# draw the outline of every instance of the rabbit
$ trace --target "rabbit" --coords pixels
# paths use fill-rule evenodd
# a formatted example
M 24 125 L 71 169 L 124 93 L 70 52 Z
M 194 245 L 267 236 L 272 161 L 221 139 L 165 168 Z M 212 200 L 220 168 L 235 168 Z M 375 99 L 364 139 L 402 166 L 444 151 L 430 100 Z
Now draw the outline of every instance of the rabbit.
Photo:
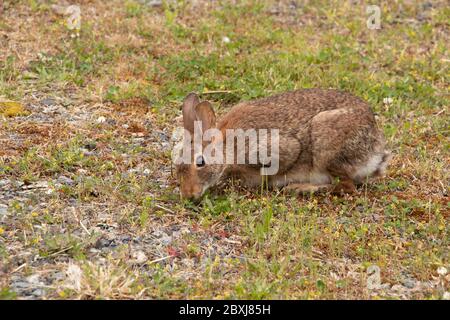
M 391 152 L 385 148 L 385 138 L 377 126 L 375 117 L 368 103 L 347 92 L 331 89 L 320 89 L 316 88 L 291 91 L 255 100 L 238 103 L 217 122 L 211 103 L 201 100 L 195 93 L 191 93 L 183 100 L 182 111 L 183 126 L 187 135 L 193 134 L 196 121 L 201 123 L 203 132 L 209 129 L 215 129 L 222 133 L 222 139 L 212 139 L 210 144 L 226 143 L 226 131 L 230 129 L 247 129 L 256 128 L 278 129 L 279 134 L 278 169 L 277 174 L 261 176 L 261 170 L 267 164 L 209 163 L 204 154 L 194 154 L 194 139 L 188 140 L 190 162 L 176 164 L 176 175 L 180 185 L 181 198 L 200 200 L 205 191 L 228 177 L 234 177 L 247 186 L 255 186 L 263 183 L 263 177 L 270 187 L 280 187 L 299 193 L 326 191 L 351 193 L 356 191 L 355 186 L 366 181 L 370 178 L 383 176 L 391 157 Z M 252 149 L 247 142 L 244 152 L 248 157 Z M 200 141 L 203 147 L 207 145 L 207 141 Z

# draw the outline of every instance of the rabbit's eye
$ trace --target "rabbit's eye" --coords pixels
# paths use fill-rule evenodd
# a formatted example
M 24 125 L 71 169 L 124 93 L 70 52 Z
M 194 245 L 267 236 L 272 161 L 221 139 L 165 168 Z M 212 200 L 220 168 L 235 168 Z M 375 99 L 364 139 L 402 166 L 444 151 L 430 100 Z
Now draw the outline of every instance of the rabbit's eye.
M 198 155 L 200 156 L 197 156 L 196 161 L 196 165 L 197 167 L 201 167 L 205 166 L 205 161 L 203 156 L 202 155 Z

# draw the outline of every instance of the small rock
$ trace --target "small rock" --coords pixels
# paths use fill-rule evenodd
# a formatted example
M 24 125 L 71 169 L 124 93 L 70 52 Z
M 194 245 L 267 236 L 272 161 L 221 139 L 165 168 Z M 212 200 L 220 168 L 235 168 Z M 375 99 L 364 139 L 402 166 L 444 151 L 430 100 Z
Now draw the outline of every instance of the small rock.
M 146 141 L 145 140 L 145 139 L 141 137 L 137 137 L 132 139 L 134 143 L 139 144 L 140 144 Z
M 131 174 L 139 174 L 140 172 L 140 170 L 136 168 L 132 168 L 127 171 Z
M 58 281 L 62 280 L 66 277 L 64 273 L 62 272 L 56 272 L 52 275 L 52 279 L 55 281 Z
M 437 269 L 437 273 L 442 276 L 445 276 L 446 275 L 448 271 L 445 267 L 442 266 Z
M 408 278 L 403 280 L 402 285 L 407 288 L 412 289 L 416 286 L 416 281 L 413 279 Z
M 52 106 L 47 106 L 43 108 L 42 113 L 47 114 L 61 114 L 65 112 L 65 109 L 58 105 L 50 105 Z
M 40 278 L 39 274 L 34 274 L 32 275 L 27 277 L 26 280 L 31 284 L 40 284 Z
M 97 119 L 97 123 L 101 124 L 106 122 L 107 119 L 103 116 L 101 116 Z
M 170 139 L 170 142 L 174 144 L 176 144 L 182 140 L 184 136 L 184 128 L 180 127 L 178 127 L 173 130 L 172 135 Z
M 8 185 L 10 182 L 10 180 L 6 179 L 2 180 L 0 180 L 0 188 L 1 188 Z
M 170 244 L 172 241 L 172 237 L 171 237 L 166 233 L 162 231 L 158 230 L 153 233 L 153 236 L 158 239 L 161 244 L 166 245 Z
M 79 149 L 81 150 L 84 156 L 88 157 L 94 155 L 94 152 L 84 148 Z
M 123 243 L 128 243 L 133 239 L 128 235 L 122 235 L 117 238 L 119 238 L 119 242 L 120 241 Z
M 162 0 L 141 0 L 140 2 L 145 5 L 149 6 L 150 7 L 154 7 L 161 6 L 162 4 Z
M 48 106 L 46 107 L 50 106 L 56 105 L 56 103 L 55 99 L 51 98 L 46 98 L 42 100 L 41 99 L 41 103 L 46 106 Z
M 103 248 L 112 246 L 113 242 L 113 241 L 103 238 L 101 238 L 97 240 L 94 246 L 97 249 L 101 249 Z
M 423 11 L 424 10 L 428 10 L 432 8 L 433 6 L 433 4 L 429 1 L 428 1 L 422 4 Z
M 382 285 L 381 283 L 380 289 L 382 289 L 386 290 L 390 288 L 391 287 L 390 283 L 383 283 Z
M 22 185 L 22 189 L 26 190 L 37 189 L 47 189 L 49 186 L 47 181 L 37 181 L 39 182 L 34 182 L 36 183 Z
M 63 176 L 58 177 L 57 181 L 61 184 L 65 185 L 69 185 L 70 186 L 74 184 L 74 181 L 70 178 L 63 175 Z
M 136 264 L 141 264 L 145 263 L 148 259 L 144 252 L 140 250 L 132 252 L 132 262 Z
M 67 277 L 66 281 L 67 283 L 67 287 L 77 290 L 80 290 L 81 286 L 81 281 L 83 274 L 82 270 L 81 269 L 78 265 L 74 264 L 70 264 L 67 269 L 66 273 Z
M 36 289 L 34 290 L 33 290 L 31 294 L 34 296 L 39 297 L 43 295 L 44 295 L 44 290 L 42 289 Z
M 392 286 L 391 290 L 393 291 L 400 292 L 405 292 L 403 291 L 408 290 L 402 285 L 398 284 L 393 286 Z
M 162 142 L 161 145 L 163 150 L 165 151 L 170 150 L 171 146 L 170 143 L 166 142 Z
M 166 142 L 170 142 L 170 139 L 167 134 L 161 131 L 159 132 L 157 132 L 158 139 L 161 141 Z
M 2 216 L 6 216 L 8 212 L 8 206 L 1 204 L 0 205 L 0 217 Z

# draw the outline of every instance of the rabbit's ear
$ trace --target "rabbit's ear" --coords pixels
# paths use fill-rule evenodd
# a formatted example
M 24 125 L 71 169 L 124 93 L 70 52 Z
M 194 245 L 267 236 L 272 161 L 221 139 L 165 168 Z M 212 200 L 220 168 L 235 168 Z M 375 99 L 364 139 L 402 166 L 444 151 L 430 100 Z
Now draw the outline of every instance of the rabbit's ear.
M 211 104 L 207 101 L 203 101 L 195 107 L 195 111 L 196 119 L 197 120 L 202 122 L 202 131 L 204 132 L 209 129 L 215 127 L 216 123 L 216 117 L 213 109 Z
M 199 103 L 200 102 L 198 97 L 195 93 L 191 93 L 186 96 L 186 97 L 183 102 L 182 110 L 183 118 L 183 127 L 191 133 L 195 132 L 194 131 L 194 122 L 196 119 L 195 108 Z

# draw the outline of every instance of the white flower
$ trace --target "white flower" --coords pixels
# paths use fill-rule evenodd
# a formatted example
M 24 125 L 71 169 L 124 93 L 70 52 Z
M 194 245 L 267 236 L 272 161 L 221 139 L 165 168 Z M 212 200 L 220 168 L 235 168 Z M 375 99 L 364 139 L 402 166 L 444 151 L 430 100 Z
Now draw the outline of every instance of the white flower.
M 383 99 L 383 103 L 389 105 L 393 103 L 393 99 L 394 98 L 388 97 Z
M 230 43 L 231 41 L 229 37 L 225 36 L 222 37 L 222 42 L 225 43 Z

